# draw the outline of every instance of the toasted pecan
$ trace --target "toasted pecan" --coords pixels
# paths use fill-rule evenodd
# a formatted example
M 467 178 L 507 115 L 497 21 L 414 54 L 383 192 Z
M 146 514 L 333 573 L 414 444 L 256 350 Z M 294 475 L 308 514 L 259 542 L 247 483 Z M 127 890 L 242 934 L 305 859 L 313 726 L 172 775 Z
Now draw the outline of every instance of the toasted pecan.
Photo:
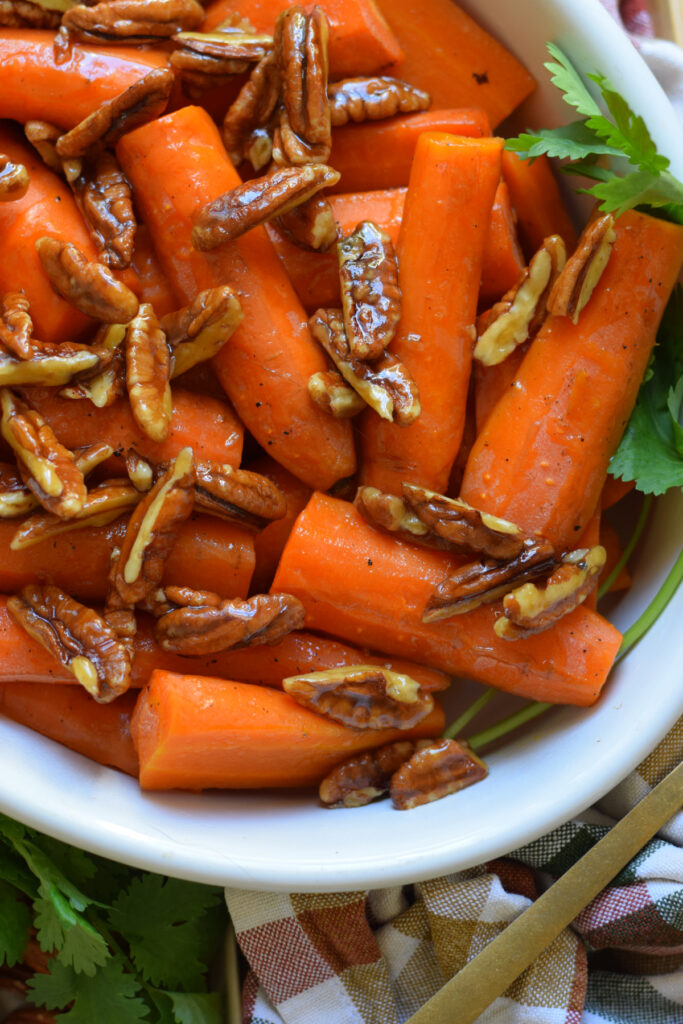
M 233 30 L 227 32 L 214 30 L 210 32 L 180 32 L 172 37 L 173 45 L 178 48 L 171 56 L 171 63 L 174 64 L 173 57 L 178 56 L 179 52 L 211 58 L 215 63 L 216 74 L 240 74 L 252 64 L 259 63 L 273 48 L 273 38 L 267 34 L 245 31 L 240 32 Z M 202 68 L 211 66 L 204 64 Z
M 591 221 L 584 230 L 573 254 L 567 261 L 561 273 L 554 284 L 548 300 L 548 311 L 554 315 L 570 317 L 574 323 L 578 322 L 579 315 L 589 300 L 608 262 L 616 237 L 613 214 L 605 214 Z
M 58 344 L 33 340 L 30 358 L 19 358 L 0 348 L 0 386 L 19 387 L 29 385 L 62 386 L 71 380 L 80 373 L 99 369 L 102 361 L 98 353 L 87 346 L 69 342 Z
M 338 243 L 340 283 L 344 326 L 349 349 L 353 356 L 363 360 L 376 360 L 393 339 L 401 314 L 401 293 L 398 280 L 398 265 L 391 240 L 387 233 L 371 221 L 360 222 L 353 233 Z
M 88 492 L 82 508 L 77 514 L 67 519 L 60 518 L 48 512 L 37 512 L 25 519 L 14 534 L 10 544 L 10 550 L 21 550 L 32 546 L 44 540 L 75 530 L 106 525 L 128 512 L 137 505 L 141 498 L 140 492 L 125 479 L 112 479 L 98 485 Z
M 23 27 L 35 29 L 55 29 L 59 26 L 65 7 L 50 6 L 28 0 L 0 0 L 0 27 Z
M 452 739 L 439 739 L 428 745 L 422 745 L 393 775 L 390 785 L 390 796 L 395 807 L 400 810 L 410 809 L 445 797 L 484 779 L 488 773 L 487 765 L 463 743 Z
M 84 159 L 81 163 L 80 173 L 69 181 L 78 206 L 82 214 L 102 262 L 117 269 L 128 267 L 131 263 L 137 225 L 133 206 L 130 186 L 113 153 L 105 149 L 91 158 Z
M 111 404 L 125 392 L 125 352 L 126 324 L 103 324 L 96 333 L 91 349 L 98 355 L 99 363 L 93 372 L 86 372 L 78 374 L 68 387 L 59 392 L 62 397 L 77 399 L 87 398 L 98 408 L 103 408 Z
M 225 147 L 233 163 L 237 165 L 248 159 L 257 173 L 270 162 L 272 150 L 272 131 L 270 127 L 279 99 L 280 76 L 278 60 L 272 51 L 258 63 L 225 115 L 222 126 L 222 135 Z
M 95 261 L 89 262 L 75 245 L 44 236 L 35 243 L 42 266 L 57 294 L 74 305 L 83 313 L 106 323 L 128 323 L 137 313 L 139 304 L 137 298 L 129 288 L 118 280 L 104 264 Z
M 62 134 L 62 130 L 56 126 L 48 122 L 37 120 L 30 120 L 25 123 L 24 128 L 25 136 L 36 150 L 45 164 L 57 174 L 63 174 L 63 163 L 56 150 L 56 143 Z
M 406 482 L 402 484 L 402 494 L 405 501 L 419 519 L 437 536 L 446 540 L 453 550 L 469 553 L 480 553 L 496 560 L 506 560 L 520 555 L 524 547 L 525 537 L 520 528 L 508 521 L 476 509 L 460 499 L 454 499 Z
M 152 42 L 175 35 L 179 31 L 188 31 L 198 28 L 205 16 L 204 10 L 196 0 L 107 0 L 92 6 L 78 5 L 67 11 L 62 20 L 62 26 L 78 38 L 90 43 L 121 44 Z
M 273 154 L 277 162 L 299 165 L 311 163 L 327 163 L 331 148 L 331 126 L 329 102 L 327 96 L 328 61 L 327 56 L 328 26 L 324 12 L 317 5 L 308 16 L 300 6 L 294 5 L 281 12 L 277 19 L 274 38 L 275 50 L 280 68 L 282 105 L 279 122 L 280 152 Z
M 154 483 L 154 470 L 150 462 L 139 454 L 135 449 L 131 448 L 125 453 L 126 468 L 130 481 L 136 489 L 142 493 L 145 493 L 150 490 Z
M 365 485 L 358 488 L 354 500 L 354 504 L 362 516 L 372 525 L 394 534 L 402 539 L 427 547 L 443 550 L 452 549 L 449 541 L 439 535 L 422 522 L 406 502 L 400 497 L 385 493 L 376 488 Z
M 155 625 L 155 637 L 161 649 L 187 655 L 200 655 L 265 643 L 274 644 L 290 632 L 303 626 L 305 615 L 304 607 L 298 599 L 288 594 L 273 593 L 268 595 L 257 595 L 246 600 L 237 598 L 221 600 L 219 604 L 179 607 L 160 617 Z
M 137 315 L 129 322 L 126 333 L 126 385 L 132 413 L 137 424 L 151 440 L 158 442 L 165 441 L 169 434 L 172 416 L 172 400 L 170 384 L 171 357 L 167 341 L 151 304 L 142 303 Z
M 287 512 L 287 500 L 284 494 L 269 478 L 258 473 L 208 461 L 200 461 L 196 465 L 195 508 L 252 530 L 260 530 L 271 522 L 283 518 Z
M 190 304 L 163 317 L 160 323 L 171 350 L 171 376 L 176 377 L 190 369 L 198 363 L 212 358 L 231 336 L 242 321 L 243 315 L 238 297 L 228 284 L 200 292 Z
M 290 240 L 300 247 L 314 251 L 327 251 L 337 242 L 339 230 L 331 204 L 324 196 L 318 195 L 280 215 L 277 222 L 280 229 Z
M 359 394 L 347 384 L 337 371 L 330 370 L 316 373 L 309 378 L 307 386 L 309 395 L 315 404 L 336 418 L 349 418 L 357 415 L 365 409 L 365 403 Z
M 328 86 L 328 92 L 332 127 L 345 126 L 349 121 L 358 122 L 387 118 L 399 114 L 427 110 L 431 104 L 431 98 L 428 93 L 407 82 L 392 77 L 382 76 L 345 79 L 332 83 Z
M 0 463 L 0 519 L 11 519 L 20 517 L 32 511 L 39 504 L 23 481 L 15 467 L 6 463 Z
M 27 168 L 23 164 L 14 162 L 5 154 L 0 154 L 0 202 L 10 202 L 23 198 L 28 190 L 30 180 Z
M 32 353 L 33 323 L 31 318 L 29 301 L 23 293 L 7 293 L 2 296 L 0 307 L 0 344 L 16 356 L 22 359 L 29 359 Z
M 320 801 L 328 807 L 354 807 L 363 806 L 388 792 L 391 778 L 401 765 L 407 761 L 416 749 L 416 742 L 405 739 L 353 756 L 334 768 L 321 782 L 318 789 Z

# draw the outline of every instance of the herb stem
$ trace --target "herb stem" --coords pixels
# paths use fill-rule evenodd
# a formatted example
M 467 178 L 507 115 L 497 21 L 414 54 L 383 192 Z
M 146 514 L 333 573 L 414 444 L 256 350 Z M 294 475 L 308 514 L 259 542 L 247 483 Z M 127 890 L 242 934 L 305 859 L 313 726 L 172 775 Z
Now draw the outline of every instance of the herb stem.
M 650 494 L 644 498 L 639 516 L 632 534 L 619 559 L 609 575 L 603 582 L 597 592 L 599 601 L 611 588 L 630 558 L 639 540 L 648 519 L 654 497 Z
M 481 696 L 461 713 L 459 717 L 445 730 L 443 734 L 444 738 L 458 738 L 461 734 L 463 730 L 469 723 L 491 700 L 498 692 L 489 686 Z
M 495 725 L 469 738 L 468 745 L 473 750 L 477 750 L 484 746 L 497 740 L 537 717 L 551 707 L 551 703 L 531 702 L 518 711 L 507 717 Z
M 676 591 L 683 578 L 683 550 L 681 550 L 673 566 L 652 602 L 648 606 L 635 622 L 625 632 L 615 660 L 620 660 L 642 637 L 649 629 L 664 610 Z

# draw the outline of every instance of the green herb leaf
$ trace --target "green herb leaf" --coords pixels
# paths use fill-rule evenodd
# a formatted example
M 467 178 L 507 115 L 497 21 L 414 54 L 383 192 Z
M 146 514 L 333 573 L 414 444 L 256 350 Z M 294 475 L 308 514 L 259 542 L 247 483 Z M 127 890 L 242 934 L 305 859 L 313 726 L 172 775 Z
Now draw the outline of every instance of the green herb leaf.
M 593 155 L 621 155 L 621 151 L 614 146 L 599 142 L 596 138 L 594 131 L 589 128 L 586 121 L 577 121 L 567 125 L 552 129 L 539 129 L 532 133 L 524 133 L 506 143 L 506 147 L 526 159 L 532 160 L 539 156 L 544 155 L 561 159 L 582 160 Z
M 29 907 L 22 895 L 15 887 L 0 880 L 0 965 L 12 966 L 22 961 L 28 944 L 30 927 L 32 922 L 32 915 Z
M 172 992 L 167 994 L 171 1000 L 174 1019 L 177 1024 L 221 1024 L 222 1017 L 220 996 L 216 993 L 185 994 Z
M 592 187 L 588 193 L 601 200 L 600 209 L 606 212 L 614 212 L 618 215 L 637 206 L 648 206 L 654 208 L 663 208 L 672 204 L 676 206 L 683 203 L 683 185 L 667 172 L 656 176 L 645 170 L 632 172 L 622 177 L 613 177 Z
M 559 47 L 552 43 L 548 43 L 546 47 L 549 53 L 555 58 L 555 62 L 549 62 L 544 65 L 551 74 L 551 81 L 564 95 L 565 102 L 574 107 L 585 117 L 602 116 L 599 106 L 589 92 L 580 76 L 569 59 Z
M 19 890 L 31 899 L 35 898 L 37 894 L 37 884 L 34 876 L 26 867 L 23 861 L 14 850 L 7 847 L 4 842 L 0 841 L 0 880 L 4 880 Z
M 77 973 L 70 967 L 56 961 L 51 962 L 50 974 L 35 976 L 29 983 L 30 998 L 38 1005 L 53 1011 L 70 1006 L 69 1010 L 58 1017 L 61 1024 L 142 1024 L 148 1020 L 148 1005 L 140 998 L 141 988 L 139 981 L 125 970 L 125 960 L 118 956 L 111 959 L 92 976 Z

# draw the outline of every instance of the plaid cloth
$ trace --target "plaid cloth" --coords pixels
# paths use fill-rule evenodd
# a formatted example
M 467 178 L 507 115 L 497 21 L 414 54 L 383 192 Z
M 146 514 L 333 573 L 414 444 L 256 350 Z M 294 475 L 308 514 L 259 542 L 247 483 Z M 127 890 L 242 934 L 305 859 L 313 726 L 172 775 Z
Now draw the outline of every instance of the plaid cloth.
M 501 860 L 408 887 L 335 894 L 271 894 L 226 888 L 226 899 L 240 946 L 250 966 L 243 993 L 243 1024 L 401 1024 L 520 913 L 548 885 L 602 837 L 616 818 L 627 812 L 682 758 L 683 717 L 656 750 L 594 809 Z M 536 962 L 478 1020 L 484 1024 L 683 1024 L 683 810 L 670 822 L 552 944 Z

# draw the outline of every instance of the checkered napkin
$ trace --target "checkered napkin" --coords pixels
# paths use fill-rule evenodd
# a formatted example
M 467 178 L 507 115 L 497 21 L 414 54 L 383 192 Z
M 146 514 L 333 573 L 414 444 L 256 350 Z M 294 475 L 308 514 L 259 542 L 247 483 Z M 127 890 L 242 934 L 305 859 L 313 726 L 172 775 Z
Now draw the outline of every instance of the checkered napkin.
M 402 1024 L 548 886 L 606 833 L 612 823 L 641 799 L 680 759 L 683 752 L 683 717 L 656 750 L 595 808 L 544 837 L 496 861 L 438 879 L 401 888 L 334 894 L 271 894 L 226 888 L 226 898 L 240 946 L 250 966 L 244 989 L 244 1024 Z M 551 945 L 539 959 L 478 1020 L 484 1024 L 683 1024 L 683 818 L 681 811 Z

